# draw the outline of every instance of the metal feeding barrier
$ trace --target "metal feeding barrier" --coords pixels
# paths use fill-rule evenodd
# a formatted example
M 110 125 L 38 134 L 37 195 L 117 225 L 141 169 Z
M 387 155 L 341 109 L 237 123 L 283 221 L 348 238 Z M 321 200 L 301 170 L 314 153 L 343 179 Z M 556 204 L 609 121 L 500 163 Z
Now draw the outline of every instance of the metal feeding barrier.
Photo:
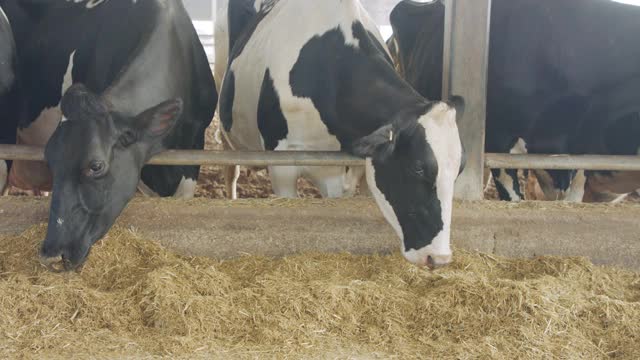
M 220 151 L 198 150 L 168 150 L 152 158 L 148 163 L 154 165 L 211 165 L 228 166 L 233 165 L 250 166 L 364 166 L 364 159 L 340 152 L 322 151 Z M 484 167 L 488 168 L 503 169 L 530 169 L 569 170 L 578 169 L 587 170 L 640 171 L 640 156 L 579 155 L 528 155 L 496 154 L 490 153 L 485 155 Z M 11 160 L 44 161 L 44 148 L 20 145 L 0 145 L 0 159 Z

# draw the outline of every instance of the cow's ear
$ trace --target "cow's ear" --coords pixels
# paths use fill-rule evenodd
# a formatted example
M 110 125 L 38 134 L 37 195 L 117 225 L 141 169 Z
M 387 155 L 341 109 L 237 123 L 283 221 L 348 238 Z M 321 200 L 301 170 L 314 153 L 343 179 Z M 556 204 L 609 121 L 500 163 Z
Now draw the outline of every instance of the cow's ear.
M 397 141 L 398 134 L 394 133 L 394 127 L 390 124 L 382 127 L 370 134 L 354 142 L 352 146 L 352 151 L 354 155 L 367 158 L 374 158 L 379 161 L 383 161 L 389 157 L 394 151 Z
M 159 139 L 163 138 L 169 134 L 181 116 L 183 111 L 183 101 L 179 98 L 166 101 L 145 111 L 136 117 L 136 122 L 138 127 L 144 137 L 152 139 Z

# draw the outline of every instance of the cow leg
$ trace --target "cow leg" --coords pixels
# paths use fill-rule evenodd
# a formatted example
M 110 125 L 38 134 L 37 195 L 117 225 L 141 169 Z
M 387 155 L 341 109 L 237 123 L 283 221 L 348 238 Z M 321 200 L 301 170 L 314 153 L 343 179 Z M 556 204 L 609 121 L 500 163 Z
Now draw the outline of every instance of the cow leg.
M 486 192 L 492 178 L 492 173 L 490 169 L 486 168 L 485 167 L 483 174 L 483 179 L 484 191 Z
M 270 166 L 269 171 L 273 190 L 276 196 L 284 198 L 298 198 L 297 185 L 297 181 L 299 177 L 299 170 L 294 166 Z
M 519 184 L 518 173 L 516 169 L 493 169 L 491 170 L 500 199 L 506 201 L 519 202 L 523 200 L 523 196 Z
M 180 199 L 190 199 L 194 198 L 196 189 L 197 182 L 195 179 L 187 178 L 183 176 L 179 185 L 176 191 L 173 196 Z
M 358 183 L 364 174 L 364 168 L 358 167 L 350 167 L 346 170 L 345 167 L 309 167 L 304 169 L 303 175 L 309 177 L 312 182 L 317 186 L 321 194 L 325 198 L 351 197 L 355 194 Z
M 583 202 L 583 200 L 585 193 L 586 181 L 585 170 L 579 170 L 571 183 L 569 188 L 564 197 L 564 201 L 568 202 L 579 203 Z
M 549 201 L 553 201 L 558 200 L 561 198 L 560 192 L 555 188 L 553 180 L 551 176 L 548 171 L 544 170 L 537 169 L 532 171 L 533 172 L 544 195 L 545 200 Z
M 492 169 L 491 171 L 500 199 L 506 201 L 519 202 L 525 199 L 520 186 L 518 174 L 518 169 Z M 511 146 L 509 153 L 514 154 L 527 154 L 526 144 L 523 139 L 519 138 Z
M 357 190 L 359 185 L 361 194 L 363 190 L 369 191 L 368 186 L 366 182 L 365 172 L 365 168 L 360 166 L 353 167 L 348 167 L 345 175 L 345 179 L 343 187 L 343 197 L 350 197 L 355 196 Z M 368 195 L 365 192 L 364 196 Z
M 362 175 L 359 182 L 359 192 L 360 196 L 367 197 L 372 197 L 373 195 L 371 192 L 367 182 L 366 175 L 365 177 L 366 168 L 362 167 Z
M 8 166 L 6 161 L 4 160 L 0 160 L 0 195 L 4 195 L 5 191 L 8 187 L 7 185 L 8 183 Z
M 238 200 L 237 189 L 237 182 L 239 178 L 240 174 L 240 168 L 237 164 L 232 166 L 224 166 L 223 169 L 225 181 L 225 186 L 227 198 L 231 200 Z M 216 142 L 219 139 L 224 151 L 234 151 L 236 150 L 231 141 L 227 133 L 223 131 L 221 127 L 215 131 Z
M 240 167 L 236 165 L 234 166 L 224 166 L 225 186 L 228 199 L 235 200 L 238 198 L 237 193 L 237 182 L 239 178 L 240 174 Z

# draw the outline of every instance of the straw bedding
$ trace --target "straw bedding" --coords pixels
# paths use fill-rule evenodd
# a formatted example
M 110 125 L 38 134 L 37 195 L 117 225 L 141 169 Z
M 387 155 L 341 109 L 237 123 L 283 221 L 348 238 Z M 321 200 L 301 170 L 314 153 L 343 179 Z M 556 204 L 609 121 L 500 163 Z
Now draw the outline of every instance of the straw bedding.
M 502 358 L 607 358 L 640 359 L 640 274 L 594 266 L 585 259 L 548 257 L 529 260 L 513 260 L 457 250 L 454 266 L 433 272 L 415 268 L 398 256 L 355 256 L 344 254 L 309 254 L 278 259 L 247 257 L 227 261 L 181 257 L 126 229 L 116 228 L 95 249 L 80 273 L 56 274 L 46 272 L 36 261 L 37 246 L 44 234 L 45 226 L 37 226 L 16 237 L 0 237 L 0 358 L 50 358 L 76 356 L 100 358 L 148 358 L 155 357 L 212 358 Z

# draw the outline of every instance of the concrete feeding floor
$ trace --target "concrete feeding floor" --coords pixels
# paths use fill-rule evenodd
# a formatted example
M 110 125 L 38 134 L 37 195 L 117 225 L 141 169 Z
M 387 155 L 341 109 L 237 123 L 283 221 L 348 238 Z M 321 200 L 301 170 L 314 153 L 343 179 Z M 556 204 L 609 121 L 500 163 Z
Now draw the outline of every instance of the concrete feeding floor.
M 365 253 L 398 251 L 400 243 L 372 200 L 362 198 L 339 200 L 287 200 L 281 199 L 228 201 L 201 199 L 188 201 L 135 198 L 119 220 L 119 225 L 136 228 L 143 236 L 153 239 L 183 254 L 225 258 L 248 254 L 272 256 L 280 256 L 303 252 L 336 252 Z M 576 205 L 557 202 L 511 204 L 500 202 L 456 203 L 454 212 L 453 239 L 455 246 L 509 257 L 528 257 L 540 255 L 586 256 L 596 263 L 640 270 L 640 236 L 638 224 L 640 217 L 640 205 L 631 204 L 613 205 Z M 1 197 L 0 202 L 0 235 L 17 234 L 36 224 L 47 221 L 49 200 L 23 197 Z

